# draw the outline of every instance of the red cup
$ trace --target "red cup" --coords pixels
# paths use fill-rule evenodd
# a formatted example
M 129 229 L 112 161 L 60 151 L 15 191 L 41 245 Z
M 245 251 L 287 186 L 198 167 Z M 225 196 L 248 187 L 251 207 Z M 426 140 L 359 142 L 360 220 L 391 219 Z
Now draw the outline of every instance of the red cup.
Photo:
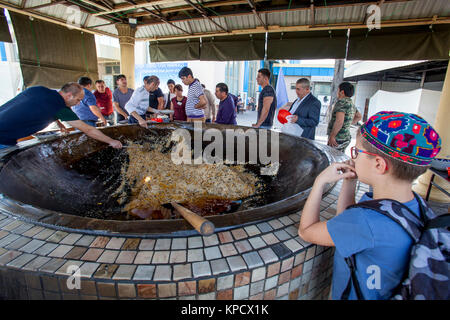
M 447 167 L 448 178 L 450 178 L 450 167 Z
M 292 115 L 289 111 L 285 109 L 281 109 L 278 113 L 278 115 L 277 117 L 279 122 L 283 124 L 287 123 L 288 122 L 286 118 L 287 116 Z

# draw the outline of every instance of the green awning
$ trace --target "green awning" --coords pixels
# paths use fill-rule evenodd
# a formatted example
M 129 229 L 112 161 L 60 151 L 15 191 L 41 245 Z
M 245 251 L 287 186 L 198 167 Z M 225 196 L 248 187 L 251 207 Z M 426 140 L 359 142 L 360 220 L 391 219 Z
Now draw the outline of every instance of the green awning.
M 10 34 L 7 21 L 5 16 L 4 13 L 4 9 L 1 9 L 0 7 L 0 42 L 7 42 L 12 43 L 11 35 Z
M 345 59 L 347 36 L 346 37 L 347 30 L 332 30 L 328 31 L 309 31 L 282 33 L 268 33 L 267 54 L 267 59 L 271 60 L 280 59 Z
M 157 41 L 150 41 L 149 49 L 151 62 L 179 61 L 195 60 L 199 60 L 200 54 L 200 43 L 199 39 L 181 39 L 179 40 Z
M 56 89 L 68 82 L 76 82 L 80 76 L 88 76 L 94 81 L 98 79 L 98 70 L 96 48 L 94 35 L 75 30 L 71 30 L 65 27 L 37 19 L 32 20 L 27 16 L 13 12 L 9 12 L 11 17 L 18 45 L 19 57 L 23 77 L 24 85 L 27 87 L 35 85 L 41 85 Z
M 202 38 L 202 43 L 200 53 L 200 60 L 205 61 L 225 61 L 258 60 L 263 60 L 265 52 L 265 34 L 257 34 L 251 35 L 224 36 L 216 37 L 206 37 Z
M 355 29 L 351 30 L 349 44 L 347 60 L 429 60 L 448 59 L 450 47 L 450 26 L 446 25 L 434 25 L 431 29 L 427 26 L 398 27 L 390 28 L 386 27 L 369 31 L 368 29 Z

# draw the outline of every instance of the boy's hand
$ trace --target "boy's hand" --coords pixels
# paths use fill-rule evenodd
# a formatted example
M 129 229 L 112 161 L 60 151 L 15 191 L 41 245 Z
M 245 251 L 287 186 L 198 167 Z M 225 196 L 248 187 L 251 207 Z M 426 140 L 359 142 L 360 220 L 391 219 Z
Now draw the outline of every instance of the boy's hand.
M 316 182 L 321 184 L 332 183 L 336 182 L 342 179 L 355 179 L 357 176 L 355 171 L 354 166 L 346 163 L 333 163 L 327 168 L 316 178 Z
M 350 159 L 344 162 L 343 163 L 350 166 L 352 168 L 351 170 L 347 168 L 343 169 L 342 172 L 344 173 L 353 172 L 354 174 L 354 176 L 352 177 L 348 177 L 344 179 L 347 180 L 356 180 L 358 178 L 355 169 L 355 164 L 353 160 Z

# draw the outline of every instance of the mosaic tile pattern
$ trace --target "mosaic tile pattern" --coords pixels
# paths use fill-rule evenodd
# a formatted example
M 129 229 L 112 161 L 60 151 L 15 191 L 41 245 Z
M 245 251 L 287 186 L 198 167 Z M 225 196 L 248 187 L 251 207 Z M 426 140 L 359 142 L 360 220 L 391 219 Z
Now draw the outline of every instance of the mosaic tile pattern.
M 209 237 L 194 236 L 182 238 L 170 238 L 148 239 L 86 235 L 54 230 L 38 226 L 0 214 L 0 297 L 27 299 L 205 299 L 327 299 L 331 280 L 333 249 L 313 245 L 300 238 L 297 233 L 301 212 L 217 233 Z M 335 216 L 339 184 L 321 201 L 321 220 L 327 220 Z M 70 266 L 78 266 L 81 278 L 81 288 L 70 290 L 67 284 L 71 277 Z M 357 198 L 368 190 L 367 186 L 360 185 Z

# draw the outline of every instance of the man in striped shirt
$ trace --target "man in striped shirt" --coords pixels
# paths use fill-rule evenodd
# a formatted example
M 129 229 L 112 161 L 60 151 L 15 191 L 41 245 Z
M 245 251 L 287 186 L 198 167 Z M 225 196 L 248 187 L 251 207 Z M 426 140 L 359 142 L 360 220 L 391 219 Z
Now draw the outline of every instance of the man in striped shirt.
M 206 108 L 207 102 L 201 84 L 198 79 L 194 79 L 191 68 L 183 67 L 179 72 L 179 76 L 182 81 L 185 85 L 189 86 L 188 90 L 186 106 L 186 113 L 188 122 L 199 121 L 205 122 L 205 115 L 203 109 Z

